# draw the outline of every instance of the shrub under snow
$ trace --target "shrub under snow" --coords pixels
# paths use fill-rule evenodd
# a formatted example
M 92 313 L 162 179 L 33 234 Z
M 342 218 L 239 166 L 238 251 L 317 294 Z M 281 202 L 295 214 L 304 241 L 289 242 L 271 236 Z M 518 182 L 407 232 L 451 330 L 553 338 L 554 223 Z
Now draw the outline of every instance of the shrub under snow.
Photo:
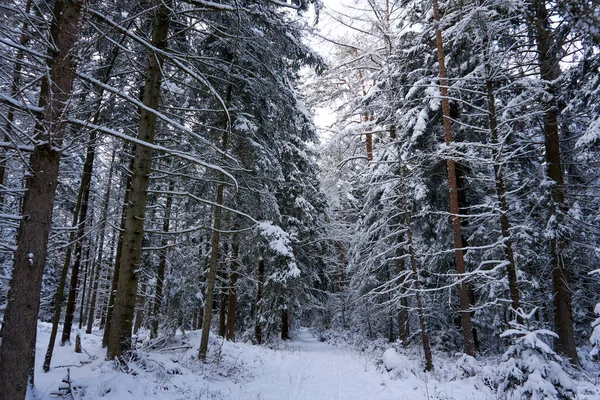
M 501 337 L 514 337 L 514 342 L 504 354 L 503 361 L 499 366 L 498 371 L 501 380 L 497 392 L 497 398 L 502 399 L 513 400 L 529 399 L 533 400 L 550 399 L 571 399 L 575 397 L 576 389 L 574 383 L 561 366 L 562 359 L 540 338 L 544 336 L 558 337 L 554 332 L 543 329 L 530 331 L 524 326 L 515 324 L 515 329 L 510 329 L 503 333 Z

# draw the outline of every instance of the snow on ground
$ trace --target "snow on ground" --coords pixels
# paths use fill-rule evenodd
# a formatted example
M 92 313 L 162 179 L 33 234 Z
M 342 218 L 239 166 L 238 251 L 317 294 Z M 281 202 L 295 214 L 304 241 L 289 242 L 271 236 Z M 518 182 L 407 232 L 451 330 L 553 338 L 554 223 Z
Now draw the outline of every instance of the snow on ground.
M 178 336 L 170 343 L 160 343 L 152 349 L 147 348 L 139 350 L 137 358 L 128 363 L 128 374 L 113 363 L 104 360 L 105 350 L 101 349 L 101 332 L 82 336 L 84 354 L 75 354 L 72 347 L 57 345 L 50 373 L 44 373 L 41 367 L 49 337 L 50 325 L 41 323 L 39 328 L 36 366 L 34 398 L 42 400 L 56 399 L 50 394 L 57 391 L 69 368 L 75 400 L 154 400 L 214 399 L 241 400 L 271 400 L 298 399 L 317 400 L 340 399 L 347 400 L 494 399 L 494 391 L 485 385 L 485 368 L 476 376 L 460 375 L 472 367 L 469 360 L 437 360 L 436 372 L 425 374 L 417 355 L 405 355 L 390 350 L 380 363 L 372 351 L 359 351 L 320 342 L 307 328 L 294 332 L 295 340 L 283 343 L 279 341 L 275 349 L 243 343 L 230 343 L 212 335 L 207 365 L 198 361 L 197 356 L 201 331 L 188 332 L 184 337 Z M 386 366 L 395 368 L 388 372 Z

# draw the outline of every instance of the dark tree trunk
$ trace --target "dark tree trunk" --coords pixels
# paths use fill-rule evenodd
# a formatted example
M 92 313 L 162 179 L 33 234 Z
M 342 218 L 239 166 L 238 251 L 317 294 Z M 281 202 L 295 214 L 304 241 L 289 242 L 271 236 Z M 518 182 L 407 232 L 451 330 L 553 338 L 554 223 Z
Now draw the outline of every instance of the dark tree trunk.
M 70 341 L 71 329 L 74 316 L 79 280 L 79 274 L 83 253 L 83 241 L 85 234 L 85 229 L 89 199 L 93 167 L 95 155 L 95 144 L 96 132 L 92 131 L 88 144 L 81 182 L 83 193 L 80 213 L 75 240 L 75 248 L 73 264 L 71 271 L 71 278 L 64 323 L 61 341 L 62 345 Z
M 206 361 L 206 357 L 208 346 L 208 342 L 212 317 L 212 311 L 214 298 L 215 284 L 219 252 L 219 248 L 221 224 L 222 207 L 224 200 L 224 186 L 221 182 L 217 187 L 216 204 L 213 211 L 213 227 L 211 239 L 211 255 L 209 265 L 209 273 L 208 277 L 206 298 L 204 312 L 200 347 L 199 350 L 199 357 L 202 361 Z M 229 121 L 226 117 L 225 127 L 222 139 L 222 149 L 224 153 L 227 151 L 229 142 Z M 226 105 L 231 104 L 233 87 L 230 83 L 227 88 L 226 99 Z M 223 174 L 220 174 L 220 181 L 224 180 Z
M 106 224 L 108 216 L 108 210 L 112 188 L 112 180 L 114 168 L 114 163 L 116 155 L 116 147 L 112 154 L 109 170 L 105 194 L 103 201 L 100 227 L 99 225 L 100 241 L 98 247 L 98 251 L 94 276 L 94 281 L 91 298 L 86 330 L 86 334 L 91 334 L 95 315 L 97 301 L 103 261 L 104 247 L 106 231 Z
M 35 147 L 30 159 L 30 169 L 32 173 L 27 179 L 27 190 L 24 197 L 22 212 L 23 217 L 19 226 L 17 247 L 14 258 L 12 277 L 2 331 L 2 341 L 0 351 L 0 392 L 4 398 L 14 400 L 25 399 L 28 383 L 33 384 L 33 378 L 36 344 L 37 320 L 40 303 L 40 293 L 52 216 L 54 196 L 56 190 L 61 153 L 55 149 L 61 149 L 66 124 L 62 117 L 66 114 L 69 97 L 71 93 L 75 76 L 75 67 L 76 46 L 80 31 L 80 19 L 84 1 L 55 0 L 49 42 L 53 43 L 57 51 L 49 52 L 48 62 L 50 81 L 45 84 L 51 91 L 53 95 L 49 103 L 41 98 L 40 103 L 47 103 L 40 126 L 36 126 L 36 136 L 40 142 Z M 45 97 L 49 91 L 41 90 L 41 97 Z
M 225 337 L 226 329 L 226 320 L 227 304 L 226 306 L 227 298 L 227 293 L 225 290 L 221 290 L 220 296 L 219 309 L 219 328 L 218 335 L 222 337 Z
M 281 339 L 284 340 L 288 340 L 290 339 L 289 334 L 289 312 L 286 306 L 282 310 L 281 318 L 282 322 L 281 329 Z
M 559 122 L 560 109 L 556 100 L 554 83 L 561 75 L 557 46 L 553 37 L 545 0 L 534 0 L 532 4 L 533 10 L 533 23 L 535 27 L 540 75 L 546 83 L 546 91 L 550 96 L 545 96 L 543 126 L 545 142 L 546 172 L 550 180 L 554 182 L 551 188 L 551 216 L 557 219 L 557 226 L 562 225 L 567 206 L 565 199 L 564 182 L 561 161 Z M 550 241 L 550 247 L 553 267 L 552 276 L 554 294 L 555 320 L 555 328 L 559 337 L 555 344 L 558 352 L 570 357 L 572 363 L 577 365 L 578 361 L 573 329 L 572 295 L 569 287 L 571 279 L 569 267 L 565 264 L 564 245 L 564 240 L 557 231 Z
M 137 302 L 135 316 L 135 322 L 133 328 L 133 332 L 136 336 L 143 323 L 146 295 L 146 286 L 147 286 L 145 282 L 140 282 L 140 289 L 137 298 Z
M 402 204 L 404 217 L 404 221 L 406 229 L 406 239 L 411 269 L 417 307 L 423 348 L 426 362 L 426 370 L 430 371 L 434 369 L 429 339 L 429 333 L 427 327 L 423 305 L 420 280 L 418 272 L 417 261 L 413 244 L 413 236 L 411 216 L 407 195 L 404 177 L 404 170 L 402 164 L 402 158 L 400 153 L 400 149 L 398 146 L 398 165 L 399 163 L 398 173 L 400 180 L 400 191 L 403 199 Z
M 155 291 L 155 297 L 153 307 L 151 338 L 155 338 L 158 333 L 160 314 L 163 298 L 163 292 L 165 272 L 167 257 L 167 251 L 168 239 L 166 235 L 163 235 L 161 242 L 160 258 L 158 264 Z M 166 199 L 165 212 L 163 220 L 163 232 L 169 232 L 170 226 L 170 218 L 173 196 L 169 193 Z M 175 187 L 175 183 L 172 179 L 169 183 L 169 192 L 173 192 Z
M 29 40 L 29 36 L 27 33 L 28 25 L 25 21 L 21 29 L 21 34 L 19 40 L 20 47 L 17 51 L 15 58 L 15 66 L 13 72 L 11 91 L 11 97 L 14 98 L 17 96 L 19 90 L 21 77 L 22 63 L 25 52 L 25 46 Z M 4 200 L 4 191 L 1 189 L 5 182 L 6 166 L 6 155 L 4 150 L 0 148 L 0 205 L 2 205 Z M 9 105 L 6 116 L 6 128 L 4 132 L 4 141 L 8 142 L 11 135 L 14 121 L 14 108 Z M 32 2 L 32 0 L 27 0 L 25 11 L 26 16 L 30 13 Z
M 237 268 L 238 270 L 239 244 L 239 238 L 238 234 L 235 234 L 233 239 L 232 248 L 232 258 L 230 266 L 229 285 L 227 304 L 227 313 L 226 340 L 235 341 L 235 331 L 236 309 L 237 296 L 236 287 L 238 277 Z
M 113 272 L 106 310 L 105 327 L 102 344 L 103 348 L 107 346 L 111 330 L 112 315 L 114 307 L 115 297 L 118 285 L 121 260 L 123 238 L 123 234 L 125 227 L 125 222 L 128 204 L 129 204 L 131 193 L 131 176 L 129 172 L 126 172 L 123 177 L 125 191 L 122 208 L 120 225 L 117 236 L 118 235 L 116 255 L 115 255 Z M 128 171 L 132 171 L 133 167 L 133 156 L 131 156 Z M 136 145 L 131 146 L 132 152 L 135 152 Z
M 152 149 L 138 144 L 135 148 L 131 181 L 131 192 L 127 206 L 123 236 L 118 282 L 107 345 L 108 349 L 107 354 L 108 358 L 119 358 L 125 352 L 131 349 L 131 336 L 136 300 L 138 281 L 137 269 L 140 264 L 149 178 L 152 161 Z M 163 77 L 162 70 L 164 55 L 159 52 L 151 52 L 146 73 L 143 97 L 143 104 L 151 110 L 157 110 L 159 101 L 161 83 Z M 171 0 L 160 2 L 154 22 L 152 33 L 152 43 L 157 49 L 162 50 L 166 48 L 171 12 Z M 144 108 L 141 113 L 138 135 L 138 139 L 148 143 L 154 143 L 157 116 Z
M 456 166 L 453 158 L 448 158 L 447 162 L 449 186 L 450 209 L 452 222 L 457 274 L 462 278 L 465 273 L 465 266 L 461 228 L 461 220 L 459 214 L 458 187 L 457 181 Z M 442 108 L 445 138 L 446 146 L 451 147 L 452 143 L 452 136 L 450 110 L 448 95 L 448 84 L 445 65 L 445 58 L 443 46 L 442 32 L 439 26 L 440 20 L 440 14 L 439 5 L 437 0 L 433 0 L 434 16 L 436 23 L 436 30 L 435 30 L 440 81 L 440 90 L 442 101 Z M 466 282 L 462 279 L 458 287 L 459 297 L 459 303 L 465 353 L 473 357 L 476 354 L 470 310 L 470 304 Z
M 258 344 L 262 344 L 262 326 L 261 324 L 262 308 L 263 292 L 264 282 L 265 264 L 263 259 L 260 259 L 258 266 L 257 283 L 257 293 L 254 306 L 255 312 L 255 338 Z
M 405 269 L 405 263 L 403 258 L 401 249 L 398 249 L 396 253 L 397 260 L 396 261 L 396 268 L 397 272 L 400 276 L 399 283 L 399 290 L 402 296 L 400 300 L 400 306 L 398 312 L 398 336 L 403 343 L 406 343 L 410 335 L 410 329 L 408 307 L 408 298 L 406 292 L 405 284 L 407 276 Z
M 499 164 L 495 161 L 493 167 L 496 186 L 496 193 L 499 201 L 501 229 L 503 240 L 505 256 L 508 263 L 507 268 L 507 272 L 509 283 L 509 289 L 513 314 L 519 324 L 523 323 L 522 317 L 516 312 L 520 307 L 520 296 L 517 279 L 516 267 L 512 242 L 510 233 L 511 227 L 508 215 L 509 211 L 503 175 Z M 488 79 L 486 85 L 488 102 L 489 118 L 489 123 L 492 143 L 495 149 L 494 159 L 498 159 L 499 147 L 499 141 L 497 127 L 497 121 L 495 103 L 495 98 L 491 76 L 491 65 L 487 64 Z

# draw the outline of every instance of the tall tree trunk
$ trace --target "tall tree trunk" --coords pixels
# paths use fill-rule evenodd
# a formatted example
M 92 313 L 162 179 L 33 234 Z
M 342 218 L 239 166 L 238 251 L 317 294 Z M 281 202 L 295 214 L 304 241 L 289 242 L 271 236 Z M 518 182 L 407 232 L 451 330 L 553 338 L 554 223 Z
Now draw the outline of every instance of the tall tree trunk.
M 80 213 L 75 241 L 75 248 L 73 264 L 71 271 L 71 278 L 64 323 L 61 341 L 61 346 L 70 341 L 70 337 L 76 302 L 79 280 L 79 273 L 83 252 L 83 241 L 85 234 L 85 229 L 89 199 L 93 167 L 95 156 L 96 134 L 93 130 L 90 135 L 90 139 L 88 143 L 81 183 L 83 189 L 83 193 Z
M 138 144 L 135 148 L 131 181 L 131 191 L 125 219 L 118 282 L 108 340 L 108 347 L 107 354 L 108 358 L 119 358 L 125 352 L 131 349 L 131 333 L 136 301 L 138 277 L 137 269 L 140 263 L 149 178 L 152 161 L 152 149 Z M 161 82 L 163 77 L 162 70 L 164 55 L 159 52 L 155 53 L 151 52 L 146 73 L 143 98 L 143 105 L 155 111 L 159 104 Z M 159 4 L 152 31 L 152 44 L 159 50 L 165 50 L 168 36 L 172 0 L 165 0 Z M 156 129 L 156 115 L 143 108 L 138 131 L 138 139 L 148 143 L 153 143 Z
M 456 264 L 456 268 L 460 281 L 458 289 L 459 295 L 459 302 L 464 345 L 464 352 L 471 356 L 475 356 L 475 346 L 473 334 L 473 328 L 470 311 L 470 304 L 466 282 L 464 281 L 465 275 L 465 266 L 461 228 L 461 222 L 459 214 L 458 187 L 455 161 L 450 156 L 447 161 L 449 187 L 450 209 L 452 222 Z M 440 20 L 441 20 L 438 0 L 433 0 L 434 16 L 436 23 L 435 31 L 437 48 L 440 81 L 439 85 L 441 94 L 443 119 L 446 146 L 451 147 L 452 143 L 452 136 L 450 110 L 448 95 L 448 84 L 445 63 L 442 34 L 440 26 Z
M 71 263 L 73 245 L 75 238 L 75 231 L 72 231 L 69 235 L 69 245 L 67 248 L 63 265 L 55 299 L 54 313 L 53 315 L 51 332 L 48 346 L 43 365 L 43 371 L 48 372 L 50 368 L 55 343 L 59 325 L 65 286 L 66 286 L 66 281 Z M 84 186 L 80 183 L 76 205 L 71 226 L 73 229 L 77 227 L 83 198 Z
M 208 342 L 212 317 L 212 311 L 214 299 L 215 284 L 218 260 L 219 255 L 218 251 L 220 239 L 221 222 L 222 207 L 224 199 L 224 184 L 220 183 L 217 188 L 216 202 L 213 212 L 213 226 L 211 240 L 211 254 L 209 264 L 209 271 L 202 329 L 201 340 L 199 351 L 199 357 L 202 361 L 206 361 L 206 357 L 208 346 Z M 222 147 L 223 153 L 227 152 L 229 140 L 229 131 L 230 127 L 228 118 L 226 118 L 225 128 L 223 132 Z M 227 106 L 231 103 L 233 87 L 230 83 L 227 88 L 226 99 Z M 221 182 L 225 179 L 221 172 L 220 177 Z
M 408 300 L 406 293 L 405 283 L 407 276 L 405 270 L 405 264 L 404 259 L 400 258 L 403 254 L 399 248 L 396 254 L 397 259 L 396 264 L 397 273 L 401 275 L 399 282 L 399 289 L 402 295 L 400 302 L 400 307 L 398 311 L 398 333 L 400 340 L 404 343 L 406 343 L 410 335 L 410 330 L 408 308 Z
M 402 203 L 404 217 L 404 221 L 406 229 L 406 240 L 408 249 L 409 259 L 411 264 L 412 278 L 414 283 L 415 297 L 416 300 L 423 347 L 426 364 L 426 370 L 430 372 L 434 368 L 431 351 L 429 337 L 422 299 L 420 278 L 419 277 L 417 263 L 413 241 L 413 236 L 411 216 L 407 195 L 402 162 L 402 158 L 400 153 L 400 149 L 398 146 L 398 163 L 399 165 L 398 172 L 400 183 L 400 192 L 403 198 Z
M 514 256 L 513 246 L 510 231 L 511 227 L 508 215 L 509 211 L 506 195 L 504 180 L 500 165 L 495 161 L 493 165 L 496 188 L 496 193 L 499 201 L 500 209 L 500 218 L 505 256 L 508 263 L 507 270 L 512 309 L 518 323 L 522 325 L 523 321 L 521 315 L 516 312 L 520 307 L 520 296 L 517 279 L 516 266 Z M 491 73 L 491 65 L 486 65 L 487 75 L 487 80 L 486 84 L 489 118 L 489 122 L 492 144 L 496 150 L 494 152 L 494 160 L 498 160 L 499 151 L 500 153 L 495 102 L 495 98 Z
M 226 301 L 227 303 L 227 291 L 221 289 L 220 293 L 219 310 L 219 328 L 218 335 L 225 338 L 226 328 L 226 324 L 227 306 Z
M 140 289 L 138 292 L 136 309 L 133 330 L 133 332 L 136 336 L 143 323 L 146 295 L 146 287 L 147 287 L 146 283 L 142 281 L 140 284 Z
M 105 236 L 106 234 L 106 224 L 108 216 L 108 210 L 112 188 L 112 180 L 114 168 L 114 163 L 116 155 L 116 147 L 112 154 L 107 181 L 105 195 L 103 201 L 100 226 L 99 227 L 100 241 L 98 247 L 98 251 L 94 276 L 94 280 L 87 323 L 86 331 L 87 335 L 92 333 L 92 328 L 95 316 L 96 306 L 103 261 Z
M 63 116 L 67 113 L 68 99 L 72 91 L 75 75 L 75 57 L 77 53 L 75 48 L 80 34 L 80 19 L 84 1 L 55 0 L 49 42 L 55 46 L 56 51 L 50 51 L 48 56 L 49 80 L 45 85 L 51 90 L 39 92 L 45 97 L 50 92 L 53 96 L 48 100 L 39 100 L 47 105 L 44 110 L 43 119 L 36 129 L 35 135 L 40 141 L 36 145 L 30 159 L 30 174 L 27 179 L 27 190 L 24 197 L 21 220 L 18 235 L 18 243 L 14 258 L 11 286 L 8 295 L 8 302 L 2 328 L 2 341 L 0 351 L 0 392 L 4 398 L 14 400 L 25 399 L 28 383 L 33 384 L 38 312 L 40 304 L 40 293 L 52 216 L 53 204 L 57 183 L 62 144 L 66 125 Z
M 28 26 L 27 22 L 24 22 L 21 31 L 19 42 L 20 46 L 15 57 L 15 64 L 13 72 L 11 91 L 10 97 L 15 98 L 19 91 L 23 57 L 24 59 L 25 47 L 29 40 L 29 37 L 27 33 Z M 4 192 L 3 187 L 5 182 L 6 168 L 6 155 L 4 150 L 0 149 L 0 207 L 4 201 Z M 14 108 L 9 105 L 6 116 L 6 128 L 4 134 L 4 141 L 7 142 L 12 132 L 14 120 Z M 31 10 L 32 0 L 27 0 L 25 11 L 25 15 L 29 15 Z
M 238 274 L 237 270 L 239 265 L 239 234 L 235 233 L 233 238 L 232 247 L 232 258 L 230 266 L 229 284 L 227 304 L 227 319 L 226 334 L 225 336 L 226 340 L 233 341 L 235 340 L 235 331 L 236 309 L 237 295 L 236 286 L 238 278 Z
M 86 266 L 84 276 L 84 283 L 82 291 L 82 296 L 80 306 L 80 313 L 79 318 L 78 329 L 81 330 L 85 321 L 87 321 L 88 310 L 90 301 L 94 275 L 95 275 L 95 264 L 92 259 L 95 258 L 95 253 L 91 251 L 92 247 L 91 242 L 86 249 Z
M 284 340 L 288 340 L 290 339 L 289 334 L 289 311 L 285 305 L 282 311 L 281 318 L 282 322 L 281 329 L 281 339 Z
M 262 344 L 262 326 L 261 324 L 262 310 L 263 292 L 264 284 L 265 264 L 264 259 L 260 259 L 258 264 L 257 285 L 257 293 L 254 306 L 255 310 L 255 338 L 258 344 Z
M 546 83 L 546 92 L 550 95 L 545 97 L 543 105 L 545 109 L 543 124 L 545 139 L 546 172 L 550 180 L 554 182 L 551 188 L 551 218 L 556 218 L 556 226 L 560 226 L 563 222 L 563 216 L 567 209 L 561 160 L 559 128 L 559 121 L 560 109 L 556 100 L 554 82 L 561 76 L 560 61 L 557 55 L 558 50 L 553 36 L 545 0 L 534 0 L 531 5 L 533 9 L 532 22 L 535 28 L 540 76 Z M 550 241 L 552 264 L 552 277 L 554 293 L 555 319 L 555 328 L 559 337 L 555 344 L 558 352 L 570 357 L 572 363 L 577 364 L 579 360 L 575 344 L 573 328 L 572 295 L 569 286 L 571 280 L 569 267 L 565 264 L 564 249 L 564 241 L 559 232 L 555 232 Z
M 164 281 L 167 256 L 168 237 L 163 234 L 161 241 L 160 257 L 157 270 L 155 293 L 155 297 L 153 307 L 151 338 L 155 338 L 158 333 L 161 305 L 162 307 Z M 162 229 L 165 233 L 169 232 L 170 226 L 170 219 L 173 197 L 171 193 L 168 193 L 166 199 L 165 210 Z M 173 192 L 175 187 L 175 183 L 172 179 L 169 183 L 169 192 Z
M 133 155 L 131 155 L 128 171 L 123 176 L 125 191 L 121 213 L 121 218 L 119 230 L 117 232 L 117 248 L 114 261 L 114 265 L 110 291 L 107 304 L 106 313 L 105 328 L 103 336 L 102 347 L 108 346 L 111 329 L 112 315 L 114 308 L 116 291 L 117 291 L 123 246 L 125 223 L 128 208 L 130 200 L 132 184 L 130 171 L 133 169 Z M 132 153 L 135 153 L 136 145 L 131 146 Z

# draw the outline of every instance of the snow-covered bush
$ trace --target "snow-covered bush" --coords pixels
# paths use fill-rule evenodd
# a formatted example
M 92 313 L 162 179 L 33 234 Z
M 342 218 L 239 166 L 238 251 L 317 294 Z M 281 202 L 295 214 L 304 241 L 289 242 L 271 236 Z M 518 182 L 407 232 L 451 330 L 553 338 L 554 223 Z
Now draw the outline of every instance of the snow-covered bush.
M 595 308 L 595 312 L 598 317 L 592 324 L 593 330 L 592 334 L 590 338 L 590 342 L 592 343 L 593 347 L 590 353 L 591 358 L 596 360 L 600 359 L 600 303 L 598 303 Z
M 500 336 L 513 338 L 514 342 L 504 354 L 503 361 L 498 367 L 499 383 L 497 394 L 498 399 L 516 400 L 527 399 L 537 400 L 546 399 L 571 399 L 575 397 L 576 389 L 573 382 L 561 365 L 561 359 L 542 338 L 547 337 L 559 337 L 553 332 L 545 329 L 531 330 L 524 326 L 514 323 L 512 328 L 506 331 Z M 533 313 L 525 317 L 532 317 Z

